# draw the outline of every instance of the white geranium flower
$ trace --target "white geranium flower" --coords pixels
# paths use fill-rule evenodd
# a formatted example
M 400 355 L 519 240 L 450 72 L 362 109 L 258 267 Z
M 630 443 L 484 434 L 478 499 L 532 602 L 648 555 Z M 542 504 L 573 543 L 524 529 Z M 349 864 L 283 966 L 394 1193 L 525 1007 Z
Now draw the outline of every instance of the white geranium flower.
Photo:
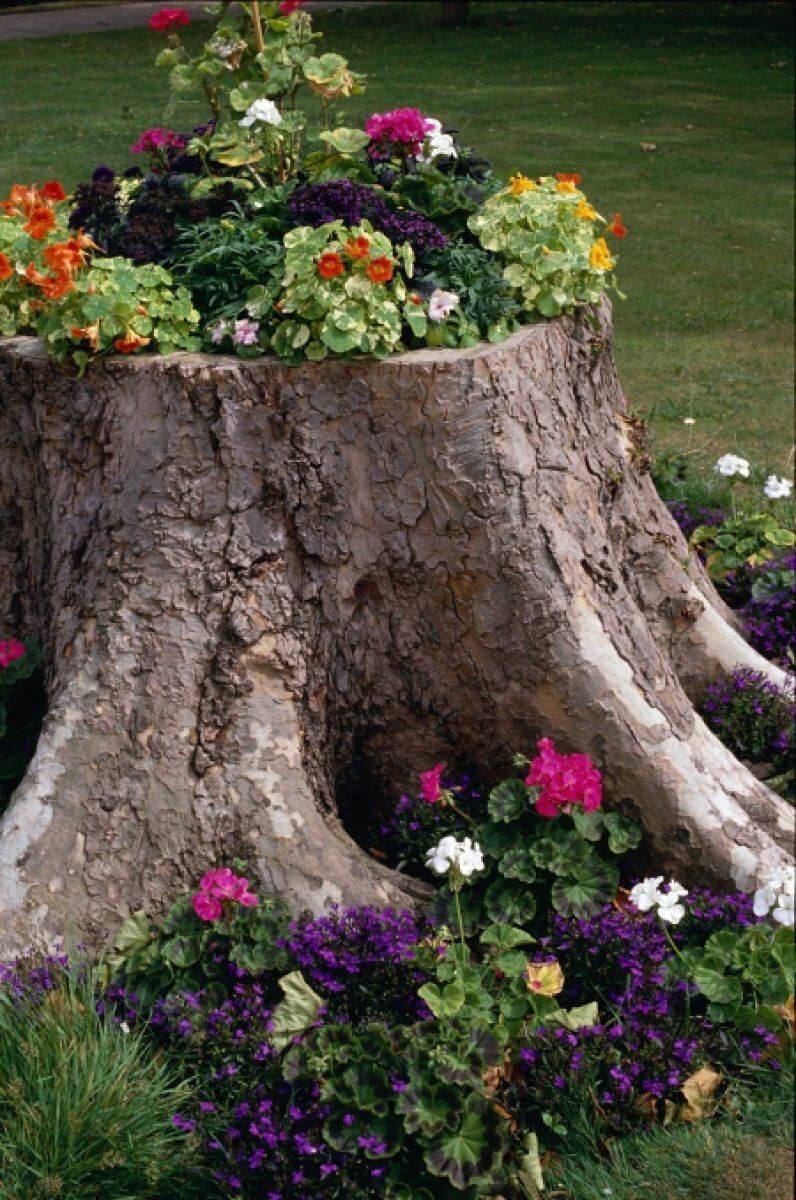
M 256 121 L 277 126 L 282 123 L 282 118 L 276 105 L 271 99 L 257 99 L 249 106 L 244 117 L 239 122 L 240 126 L 251 127 Z
M 442 838 L 436 846 L 429 849 L 427 853 L 426 866 L 439 875 L 447 874 L 452 867 L 456 867 L 462 876 L 468 877 L 477 871 L 484 870 L 484 861 L 480 846 L 468 837 L 459 842 L 455 837 L 449 835 Z
M 794 927 L 794 893 L 796 881 L 796 868 L 790 867 L 779 869 L 773 872 L 754 893 L 753 904 L 753 913 L 760 918 L 770 914 L 776 922 L 784 926 Z
M 672 879 L 666 893 L 661 893 L 658 904 L 657 914 L 660 920 L 673 924 L 678 924 L 686 914 L 686 907 L 679 901 L 688 895 L 688 891 Z
M 452 135 L 443 132 L 441 123 L 438 119 L 428 118 L 426 124 L 428 128 L 426 136 L 426 151 L 418 155 L 418 160 L 422 163 L 428 163 L 437 156 L 443 156 L 457 158 L 458 154 Z
M 436 289 L 432 294 L 429 301 L 429 318 L 435 322 L 439 322 L 447 318 L 459 302 L 459 296 L 455 293 L 441 289 Z
M 748 461 L 738 456 L 728 453 L 719 458 L 715 465 L 714 470 L 723 476 L 728 477 L 740 476 L 745 478 L 749 477 L 750 469 L 750 465 Z
M 647 878 L 632 888 L 629 894 L 630 901 L 642 912 L 646 912 L 657 906 L 661 896 L 660 887 L 663 882 L 663 876 Z
M 793 486 L 791 481 L 783 477 L 779 477 L 775 475 L 771 475 L 766 479 L 763 491 L 766 497 L 773 500 L 784 499 L 789 497 Z

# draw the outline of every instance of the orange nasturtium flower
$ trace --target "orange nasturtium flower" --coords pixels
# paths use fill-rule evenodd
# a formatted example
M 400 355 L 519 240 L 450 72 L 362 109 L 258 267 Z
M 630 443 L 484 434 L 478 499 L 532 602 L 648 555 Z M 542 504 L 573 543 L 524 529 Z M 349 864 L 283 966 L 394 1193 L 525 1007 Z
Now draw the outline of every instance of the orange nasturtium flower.
M 568 179 L 560 180 L 556 185 L 556 190 L 560 193 L 566 195 L 575 194 L 577 190 L 575 183 Z
M 74 290 L 74 285 L 69 275 L 63 274 L 56 274 L 47 277 L 40 286 L 45 297 L 50 300 L 57 300 Z
M 4 253 L 0 252 L 0 282 L 5 281 L 13 275 L 14 271 L 10 260 Z
M 618 238 L 624 238 L 627 234 L 627 229 L 621 220 L 621 214 L 617 212 L 613 214 L 612 220 L 608 227 L 608 231 Z
M 128 326 L 123 337 L 117 338 L 114 342 L 114 347 L 120 354 L 131 354 L 150 343 L 151 339 L 140 336 Z
M 71 275 L 86 264 L 85 248 L 89 247 L 96 248 L 91 239 L 79 232 L 76 237 L 71 238 L 64 242 L 54 243 L 46 247 L 43 253 L 43 259 L 46 264 L 57 273 Z
M 23 228 L 34 240 L 42 240 L 55 228 L 56 220 L 55 215 L 50 207 L 37 204 L 30 213 L 29 218 Z
M 583 177 L 578 173 L 568 173 L 558 172 L 555 177 L 560 182 L 569 182 L 575 185 L 579 185 Z
M 100 326 L 98 321 L 90 325 L 83 327 L 72 326 L 69 330 L 70 337 L 78 341 L 84 340 L 88 342 L 93 353 L 98 349 L 100 338 Z
M 366 272 L 370 280 L 375 283 L 380 284 L 386 283 L 393 278 L 394 268 L 392 261 L 388 258 L 384 256 L 380 256 L 367 263 Z
M 346 241 L 345 246 L 346 253 L 352 258 L 360 260 L 368 258 L 370 251 L 370 240 L 365 236 L 357 236 Z
M 42 287 L 46 281 L 46 277 L 37 269 L 36 264 L 32 262 L 27 265 L 24 273 L 27 280 L 32 285 Z
M 597 214 L 595 209 L 582 197 L 575 210 L 575 216 L 579 218 L 591 221 L 596 220 Z
M 613 268 L 614 262 L 606 242 L 604 238 L 600 238 L 595 241 L 590 250 L 589 261 L 591 267 L 600 270 L 609 270 Z
M 336 252 L 328 251 L 321 255 L 317 264 L 317 269 L 320 276 L 325 279 L 332 279 L 344 274 L 345 270 L 344 264 L 340 255 Z
M 529 191 L 535 190 L 537 186 L 533 181 L 521 173 L 517 173 L 510 177 L 509 186 L 509 190 L 512 195 L 518 196 Z

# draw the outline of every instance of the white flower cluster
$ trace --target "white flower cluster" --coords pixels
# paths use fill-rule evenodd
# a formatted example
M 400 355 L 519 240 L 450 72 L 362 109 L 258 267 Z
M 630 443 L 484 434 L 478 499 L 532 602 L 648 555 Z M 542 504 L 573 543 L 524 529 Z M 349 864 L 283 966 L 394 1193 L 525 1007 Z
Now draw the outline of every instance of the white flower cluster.
M 258 99 L 251 104 L 239 124 L 244 127 L 249 127 L 258 122 L 279 126 L 282 122 L 282 117 L 276 105 L 272 100 L 264 99 Z
M 479 844 L 466 837 L 461 841 L 449 835 L 442 838 L 436 846 L 429 849 L 427 853 L 426 866 L 439 875 L 447 874 L 451 868 L 456 868 L 463 877 L 468 877 L 474 873 L 484 869 L 484 860 Z
M 645 878 L 631 890 L 629 895 L 631 901 L 640 912 L 647 912 L 655 908 L 658 918 L 667 923 L 678 924 L 686 914 L 686 907 L 680 902 L 689 892 L 674 880 L 669 881 L 667 892 L 662 891 L 663 876 Z
M 457 158 L 458 153 L 452 136 L 443 132 L 441 121 L 429 117 L 426 121 L 428 129 L 426 137 L 426 151 L 417 156 L 420 163 L 429 163 L 434 158 L 438 156 Z
M 774 872 L 762 886 L 754 892 L 753 909 L 756 916 L 762 917 L 770 914 L 776 922 L 784 926 L 794 927 L 794 889 L 796 877 L 796 867 L 783 867 Z
M 793 485 L 791 481 L 783 477 L 779 477 L 773 474 L 767 477 L 763 490 L 766 497 L 773 500 L 786 499 L 790 496 Z
M 718 459 L 715 465 L 714 470 L 721 475 L 727 477 L 731 477 L 740 476 L 744 478 L 748 478 L 750 473 L 750 465 L 748 461 L 743 458 L 730 453 L 727 453 Z

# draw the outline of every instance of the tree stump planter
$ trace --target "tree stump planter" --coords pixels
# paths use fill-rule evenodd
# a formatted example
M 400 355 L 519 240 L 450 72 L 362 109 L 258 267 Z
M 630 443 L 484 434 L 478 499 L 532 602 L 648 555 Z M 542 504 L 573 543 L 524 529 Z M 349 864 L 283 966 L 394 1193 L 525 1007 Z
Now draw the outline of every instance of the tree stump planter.
M 261 886 L 283 893 L 295 909 L 342 902 L 412 903 L 423 887 L 383 867 L 351 841 L 336 815 L 335 784 L 355 755 L 391 791 L 435 761 L 465 758 L 496 774 L 543 734 L 592 755 L 605 774 L 608 801 L 642 820 L 658 859 L 682 876 L 718 877 L 744 886 L 789 855 L 792 812 L 709 733 L 691 705 L 716 671 L 744 662 L 781 681 L 783 676 L 745 644 L 655 492 L 611 360 L 610 308 L 597 312 L 528 327 L 503 344 L 460 352 L 420 350 L 383 361 L 340 361 L 301 365 L 184 355 L 105 360 L 79 378 L 29 338 L 0 342 L 0 630 L 39 638 L 44 648 L 51 706 L 34 760 L 0 823 L 0 951 L 64 933 L 95 941 L 140 905 L 156 912 L 207 868 L 242 855 Z

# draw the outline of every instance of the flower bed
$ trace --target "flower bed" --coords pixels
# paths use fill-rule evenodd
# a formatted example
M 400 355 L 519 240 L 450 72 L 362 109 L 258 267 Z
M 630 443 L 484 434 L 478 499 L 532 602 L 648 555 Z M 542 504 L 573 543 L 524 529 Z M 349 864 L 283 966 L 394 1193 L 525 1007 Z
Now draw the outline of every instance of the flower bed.
M 563 755 L 544 738 L 533 760 L 518 759 L 521 774 L 485 792 L 434 767 L 423 776 L 412 808 L 438 815 L 437 838 L 401 804 L 401 853 L 426 868 L 439 887 L 436 923 L 407 912 L 346 909 L 291 922 L 278 901 L 259 896 L 245 877 L 226 867 L 209 872 L 158 926 L 139 913 L 126 922 L 96 981 L 94 1020 L 85 1036 L 103 1045 L 114 1031 L 132 1039 L 136 1056 L 148 1045 L 173 1096 L 167 1131 L 154 1117 L 145 1128 L 164 1149 L 153 1179 L 181 1179 L 185 1195 L 304 1200 L 445 1200 L 453 1197 L 528 1200 L 543 1186 L 547 1150 L 567 1154 L 570 1128 L 588 1122 L 594 1145 L 651 1125 L 705 1120 L 742 1090 L 765 1087 L 791 1054 L 794 874 L 779 872 L 753 895 L 720 895 L 653 876 L 631 885 L 637 832 L 629 821 L 603 808 L 601 775 L 585 755 Z M 0 966 L 0 1004 L 15 1011 L 13 1038 L 33 1036 L 60 1011 L 71 1022 L 73 1008 L 62 999 L 89 977 L 62 955 Z M 135 1104 L 120 1113 L 122 1136 L 139 1137 Z M 0 1139 L 0 1167 L 10 1171 L 14 1138 Z M 102 1194 L 109 1200 L 129 1194 L 110 1176 Z
M 470 346 L 481 339 L 502 340 L 521 323 L 550 317 L 596 300 L 614 284 L 615 253 L 606 240 L 627 235 L 618 213 L 606 221 L 586 199 L 576 173 L 512 178 L 507 185 L 440 120 L 409 106 L 371 115 L 361 129 L 344 124 L 346 99 L 364 90 L 364 81 L 339 54 L 320 52 L 310 17 L 299 0 L 225 9 L 199 53 L 191 57 L 180 36 L 189 16 L 183 9 L 162 9 L 149 23 L 166 41 L 157 63 L 169 72 L 174 103 L 196 93 L 207 99 L 208 121 L 185 132 L 160 126 L 138 133 L 130 149 L 144 163 L 118 172 L 103 164 L 69 198 L 58 182 L 14 187 L 0 207 L 0 334 L 38 333 L 54 356 L 71 357 L 82 369 L 95 354 L 185 350 L 232 351 L 246 358 L 270 352 L 291 361 L 338 355 L 385 356 L 413 346 Z

